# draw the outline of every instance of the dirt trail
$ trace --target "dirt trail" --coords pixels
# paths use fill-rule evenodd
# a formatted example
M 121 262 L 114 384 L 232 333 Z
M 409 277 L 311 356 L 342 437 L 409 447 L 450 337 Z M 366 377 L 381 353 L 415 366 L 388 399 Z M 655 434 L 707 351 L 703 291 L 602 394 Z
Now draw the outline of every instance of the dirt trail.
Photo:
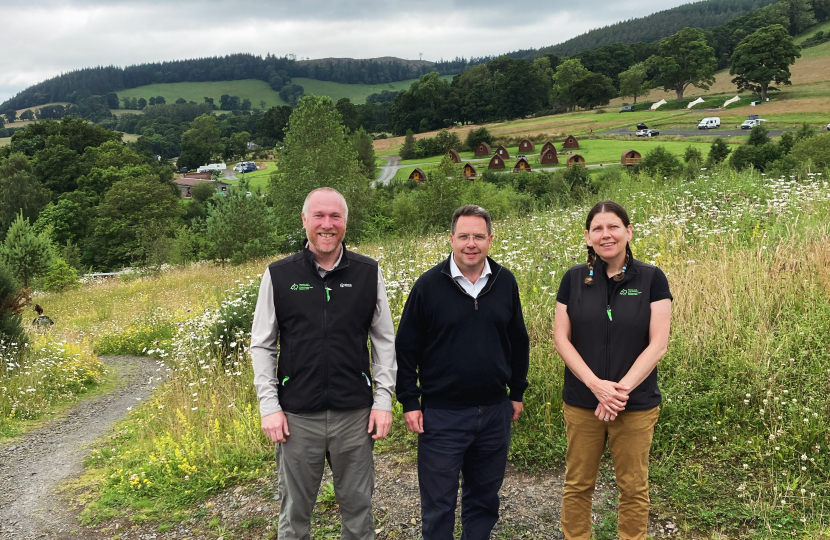
M 102 361 L 118 372 L 116 388 L 111 392 L 82 402 L 67 414 L 34 431 L 23 436 L 13 442 L 0 444 L 0 540 L 26 540 L 36 538 L 63 539 L 79 528 L 76 517 L 64 508 L 59 496 L 54 491 L 62 480 L 82 474 L 86 447 L 105 433 L 114 422 L 124 417 L 129 409 L 147 397 L 166 373 L 165 366 L 153 358 L 130 357 L 102 357 Z

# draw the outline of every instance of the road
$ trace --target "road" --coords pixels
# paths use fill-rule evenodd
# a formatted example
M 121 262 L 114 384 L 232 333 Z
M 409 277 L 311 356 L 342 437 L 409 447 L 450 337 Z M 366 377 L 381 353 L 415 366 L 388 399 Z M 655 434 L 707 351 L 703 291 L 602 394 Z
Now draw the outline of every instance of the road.
M 101 360 L 118 373 L 116 388 L 108 393 L 82 401 L 67 414 L 53 420 L 44 426 L 0 446 L 0 540 L 25 540 L 39 538 L 64 540 L 80 527 L 73 513 L 55 492 L 63 480 L 83 474 L 83 461 L 88 451 L 87 446 L 109 431 L 113 423 L 126 415 L 128 410 L 150 395 L 152 391 L 167 373 L 163 364 L 151 357 L 101 357 Z M 81 538 L 90 539 L 99 537 L 86 530 Z

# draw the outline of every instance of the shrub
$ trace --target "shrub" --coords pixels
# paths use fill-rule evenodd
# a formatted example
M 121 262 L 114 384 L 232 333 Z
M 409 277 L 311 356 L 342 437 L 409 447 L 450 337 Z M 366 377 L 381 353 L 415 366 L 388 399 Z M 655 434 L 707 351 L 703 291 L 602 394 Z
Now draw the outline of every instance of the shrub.
M 590 180 L 590 175 L 587 169 L 581 165 L 574 165 L 571 167 L 566 169 L 563 174 L 564 179 L 572 190 L 578 187 L 587 188 Z
M 751 166 L 760 170 L 766 170 L 767 164 L 775 161 L 781 157 L 779 147 L 769 141 L 765 144 L 758 146 L 747 144 L 741 146 L 734 151 L 730 159 L 730 165 L 737 170 L 742 170 Z
M 690 145 L 685 149 L 683 158 L 686 163 L 690 163 L 694 161 L 699 163 L 702 162 L 702 154 L 700 150 Z
M 830 133 L 826 133 L 809 138 L 803 139 L 794 144 L 791 155 L 801 163 L 806 165 L 809 160 L 814 166 L 825 167 L 830 167 Z
M 72 267 L 65 261 L 61 258 L 58 258 L 50 271 L 44 277 L 42 281 L 42 286 L 44 290 L 52 292 L 53 291 L 58 292 L 79 287 L 80 286 L 78 273 L 76 269 Z
M 725 141 L 722 137 L 718 137 L 712 144 L 708 155 L 707 162 L 710 165 L 721 163 L 727 158 L 731 151 Z
M 657 176 L 671 176 L 679 173 L 682 169 L 682 165 L 677 157 L 672 154 L 662 146 L 657 146 L 645 155 L 638 165 L 638 169 Z

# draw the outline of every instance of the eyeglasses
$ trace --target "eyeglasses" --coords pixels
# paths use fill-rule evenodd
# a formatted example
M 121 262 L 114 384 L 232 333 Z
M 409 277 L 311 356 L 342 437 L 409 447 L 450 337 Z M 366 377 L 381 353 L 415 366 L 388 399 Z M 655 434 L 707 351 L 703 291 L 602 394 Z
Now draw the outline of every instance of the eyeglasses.
M 481 234 L 471 235 L 463 233 L 456 235 L 456 239 L 462 242 L 468 242 L 472 238 L 475 243 L 483 243 L 488 239 L 488 235 Z

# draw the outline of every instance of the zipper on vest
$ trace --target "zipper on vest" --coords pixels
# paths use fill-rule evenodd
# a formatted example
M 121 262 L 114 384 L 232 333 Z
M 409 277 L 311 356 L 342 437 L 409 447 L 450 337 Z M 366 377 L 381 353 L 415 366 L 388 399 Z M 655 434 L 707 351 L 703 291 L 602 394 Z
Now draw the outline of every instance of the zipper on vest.
M 323 387 L 324 392 L 323 403 L 325 409 L 329 409 L 328 398 L 328 391 L 329 373 L 328 356 L 326 351 L 326 347 L 328 340 L 327 310 L 329 294 L 328 289 L 328 284 L 326 279 L 322 279 L 326 293 L 326 301 L 323 307 L 323 347 L 322 345 L 323 352 L 321 360 L 323 367 L 324 386 Z

